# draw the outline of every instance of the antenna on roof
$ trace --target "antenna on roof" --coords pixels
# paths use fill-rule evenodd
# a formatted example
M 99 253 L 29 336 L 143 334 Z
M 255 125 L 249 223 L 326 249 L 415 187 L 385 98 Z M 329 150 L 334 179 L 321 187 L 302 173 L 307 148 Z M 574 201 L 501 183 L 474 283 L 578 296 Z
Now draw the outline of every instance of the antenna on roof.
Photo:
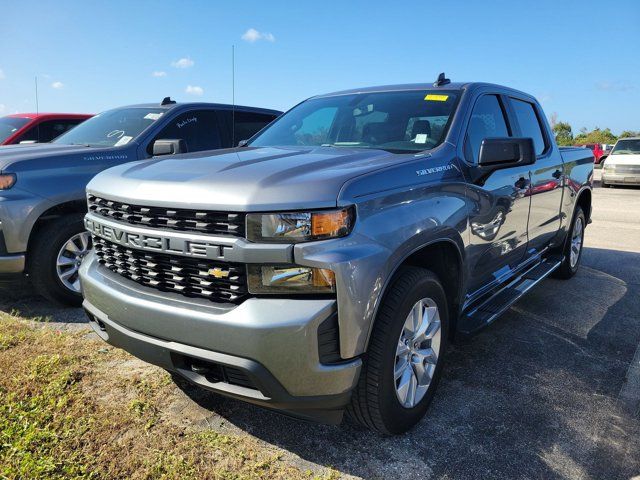
M 441 73 L 440 73 L 437 80 L 433 84 L 434 87 L 437 87 L 449 84 L 451 82 L 450 79 L 446 78 L 444 72 L 443 72 Z
M 232 142 L 231 146 L 236 148 L 235 135 L 235 45 L 232 45 Z
M 165 97 L 162 101 L 161 104 L 162 106 L 166 105 L 175 104 L 176 102 L 177 101 L 173 100 L 169 97 Z

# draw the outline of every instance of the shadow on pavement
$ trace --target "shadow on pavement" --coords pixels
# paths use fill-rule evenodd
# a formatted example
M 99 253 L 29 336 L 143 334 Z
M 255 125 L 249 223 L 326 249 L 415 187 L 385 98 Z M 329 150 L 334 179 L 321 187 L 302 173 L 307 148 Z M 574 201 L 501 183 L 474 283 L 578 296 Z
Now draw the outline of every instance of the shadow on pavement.
M 0 283 L 0 311 L 8 313 L 14 312 L 18 313 L 22 316 L 28 318 L 62 324 L 77 323 L 86 323 L 87 319 L 82 309 L 76 308 L 63 307 L 55 304 L 39 296 L 34 290 L 30 283 L 25 279 L 20 278 L 12 281 L 4 280 Z

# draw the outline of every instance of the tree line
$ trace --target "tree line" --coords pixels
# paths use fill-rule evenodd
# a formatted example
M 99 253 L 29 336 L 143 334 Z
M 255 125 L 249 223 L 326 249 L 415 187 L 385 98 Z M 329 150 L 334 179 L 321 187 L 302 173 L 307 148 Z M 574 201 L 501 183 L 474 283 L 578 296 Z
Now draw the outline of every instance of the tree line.
M 598 127 L 590 131 L 585 128 L 581 129 L 578 134 L 574 136 L 571 125 L 567 122 L 558 121 L 555 113 L 551 119 L 551 124 L 555 137 L 556 141 L 559 146 L 565 146 L 589 144 L 593 143 L 608 144 L 614 144 L 619 138 L 640 137 L 640 131 L 625 130 L 618 136 L 612 133 L 609 128 L 602 129 Z

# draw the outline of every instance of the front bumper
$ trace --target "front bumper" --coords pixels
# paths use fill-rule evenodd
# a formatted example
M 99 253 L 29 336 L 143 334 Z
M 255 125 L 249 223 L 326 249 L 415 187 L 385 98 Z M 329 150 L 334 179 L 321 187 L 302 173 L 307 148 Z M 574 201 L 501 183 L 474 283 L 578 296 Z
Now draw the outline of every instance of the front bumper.
M 86 309 L 94 329 L 104 340 L 131 353 L 144 360 L 181 375 L 196 384 L 222 394 L 260 405 L 285 411 L 295 415 L 338 424 L 359 376 L 361 362 L 359 358 L 327 366 L 319 361 L 318 328 L 326 320 L 336 315 L 336 301 L 331 299 L 310 300 L 251 298 L 239 305 L 219 306 L 204 300 L 186 298 L 177 294 L 158 292 L 125 279 L 100 266 L 91 254 L 83 263 L 80 273 Z M 198 372 L 203 364 L 219 372 L 214 378 Z M 242 381 L 231 381 L 239 375 L 244 376 Z
M 620 173 L 608 172 L 605 170 L 603 170 L 602 177 L 602 181 L 607 184 L 626 185 L 640 185 L 640 173 Z

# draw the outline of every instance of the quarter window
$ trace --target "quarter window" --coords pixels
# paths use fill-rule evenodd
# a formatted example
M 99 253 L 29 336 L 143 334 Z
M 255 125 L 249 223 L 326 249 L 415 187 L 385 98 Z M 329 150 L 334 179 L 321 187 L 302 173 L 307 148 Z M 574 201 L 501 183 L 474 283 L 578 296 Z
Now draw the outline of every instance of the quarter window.
M 536 155 L 541 155 L 545 149 L 545 143 L 540 124 L 533 105 L 531 103 L 512 98 L 511 102 L 523 137 L 532 138 L 534 142 Z
M 254 136 L 259 131 L 276 118 L 274 115 L 261 114 L 249 112 L 236 111 L 234 115 L 235 119 L 234 142 L 237 146 L 238 141 L 243 140 L 247 140 Z
M 483 95 L 476 103 L 474 107 L 467 132 L 466 148 L 474 163 L 477 163 L 482 142 L 486 138 L 496 137 L 501 138 L 510 136 L 500 102 L 496 95 Z

